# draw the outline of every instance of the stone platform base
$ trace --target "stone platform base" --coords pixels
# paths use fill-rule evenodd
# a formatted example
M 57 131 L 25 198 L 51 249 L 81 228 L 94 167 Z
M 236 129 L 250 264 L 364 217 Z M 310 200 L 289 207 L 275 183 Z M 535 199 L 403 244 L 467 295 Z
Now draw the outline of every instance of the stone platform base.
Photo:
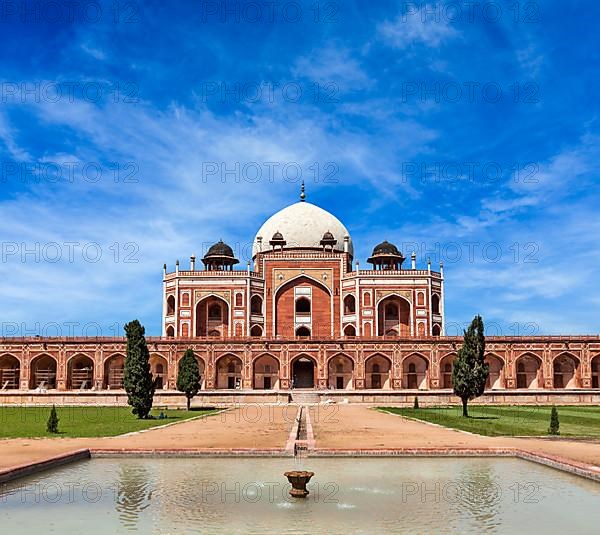
M 448 390 L 429 390 L 425 391 L 411 390 L 393 391 L 371 390 L 349 391 L 337 390 L 309 390 L 312 402 L 357 403 L 375 405 L 387 405 L 412 406 L 416 395 L 421 407 L 442 405 L 457 404 L 461 401 Z M 102 406 L 127 406 L 127 394 L 123 391 L 47 391 L 46 393 L 13 390 L 0 392 L 0 405 L 27 406 L 46 406 L 54 404 L 58 406 L 79 406 L 83 405 Z M 487 392 L 471 404 L 507 405 L 600 405 L 600 389 L 588 390 L 577 390 L 499 390 Z M 287 404 L 292 402 L 291 390 L 274 391 L 242 390 L 203 391 L 193 399 L 193 407 L 209 406 L 220 407 L 234 406 L 240 404 Z M 154 406 L 161 407 L 183 408 L 186 404 L 185 398 L 180 392 L 163 390 L 155 393 Z

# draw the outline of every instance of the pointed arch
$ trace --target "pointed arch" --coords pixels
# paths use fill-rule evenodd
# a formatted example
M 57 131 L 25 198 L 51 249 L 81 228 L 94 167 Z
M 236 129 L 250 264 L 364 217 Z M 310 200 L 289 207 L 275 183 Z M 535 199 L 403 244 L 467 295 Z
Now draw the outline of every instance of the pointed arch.
M 452 374 L 453 370 L 454 362 L 457 357 L 457 352 L 450 352 L 443 357 L 440 361 L 439 369 L 440 377 L 440 387 L 444 389 L 453 389 L 452 378 Z
M 328 359 L 327 363 L 329 379 L 328 380 L 328 388 L 333 389 L 349 390 L 354 388 L 353 382 L 354 362 L 347 354 L 339 353 Z
M 162 354 L 154 352 L 150 354 L 149 364 L 150 362 L 150 369 L 154 382 L 156 390 L 162 389 L 166 389 L 168 385 L 168 361 Z
M 377 301 L 376 306 L 377 313 L 376 317 L 377 325 L 377 332 L 378 336 L 409 336 L 413 333 L 411 329 L 412 323 L 412 304 L 407 298 L 395 292 L 385 296 Z
M 404 388 L 413 389 L 419 389 L 423 390 L 429 388 L 429 359 L 422 354 L 417 352 L 413 352 L 402 360 L 402 384 Z
M 230 309 L 229 304 L 223 297 L 212 293 L 202 298 L 195 306 L 196 316 L 196 336 L 200 337 L 213 336 L 218 336 L 223 337 L 229 335 L 229 321 Z
M 43 353 L 36 356 L 31 360 L 30 369 L 30 388 L 33 389 L 39 388 L 48 389 L 52 389 L 56 388 L 57 360 L 52 356 L 46 353 Z
M 489 366 L 489 374 L 486 383 L 486 389 L 496 390 L 505 388 L 504 370 L 505 362 L 503 358 L 493 352 L 489 352 L 485 354 L 485 360 Z
M 391 389 L 391 380 L 392 362 L 390 358 L 380 353 L 374 353 L 365 360 L 365 373 L 366 389 L 382 389 L 386 390 Z
M 325 335 L 329 336 L 333 334 L 332 307 L 333 303 L 331 290 L 322 282 L 307 274 L 300 274 L 283 283 L 273 294 L 273 331 L 275 335 L 287 337 L 295 335 L 296 329 L 302 325 L 307 327 L 313 335 Z
M 344 315 L 348 315 L 355 314 L 356 310 L 356 300 L 354 295 L 352 294 L 348 294 L 344 297 L 343 301 L 344 309 Z
M 19 358 L 12 354 L 8 353 L 5 353 L 0 356 L 0 389 L 7 390 L 18 389 L 20 385 L 20 372 L 21 364 Z
M 167 311 L 166 316 L 171 316 L 175 314 L 175 299 L 174 295 L 169 295 L 167 298 Z
M 279 362 L 277 358 L 271 354 L 267 353 L 263 353 L 255 358 L 253 361 L 253 389 L 266 390 L 279 389 Z
M 250 304 L 251 314 L 261 316 L 263 315 L 263 300 L 261 296 L 257 294 L 253 294 L 251 298 Z
M 258 325 L 253 325 L 250 331 L 250 336 L 255 337 L 260 337 L 263 335 L 263 331 L 262 326 Z
M 314 357 L 307 354 L 302 353 L 295 356 L 290 362 L 290 368 L 292 372 L 292 382 L 293 388 L 315 388 L 317 384 L 317 374 L 318 364 Z
M 355 337 L 356 335 L 356 329 L 354 325 L 355 324 L 349 324 L 345 326 L 343 330 L 344 336 L 349 337 Z
M 532 352 L 523 352 L 515 361 L 516 383 L 518 389 L 530 389 L 543 388 L 544 383 L 543 376 L 543 362 L 540 356 Z
M 109 389 L 123 389 L 123 384 L 125 356 L 119 353 L 115 353 L 107 357 L 104 362 L 104 388 Z
M 553 388 L 580 388 L 580 359 L 573 354 L 567 351 L 565 351 L 553 357 Z
M 94 360 L 88 355 L 84 353 L 78 353 L 78 354 L 71 356 L 67 362 L 67 389 L 71 389 L 84 390 L 94 388 Z
M 217 376 L 216 389 L 242 389 L 242 376 L 243 364 L 241 358 L 236 355 L 229 353 L 218 358 L 215 365 L 217 372 Z

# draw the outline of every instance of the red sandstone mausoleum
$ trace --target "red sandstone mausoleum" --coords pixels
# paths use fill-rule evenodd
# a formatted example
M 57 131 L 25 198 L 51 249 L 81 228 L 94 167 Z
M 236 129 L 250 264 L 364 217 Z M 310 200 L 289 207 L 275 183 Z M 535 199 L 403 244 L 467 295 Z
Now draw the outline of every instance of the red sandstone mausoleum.
M 407 261 L 395 245 L 384 241 L 374 247 L 367 270 L 358 268 L 349 231 L 334 215 L 305 200 L 303 190 L 300 201 L 276 213 L 261 226 L 253 242 L 252 262 L 240 269 L 232 248 L 222 241 L 211 246 L 198 265 L 193 255 L 185 271 L 177 262 L 172 273 L 164 265 L 163 280 L 162 337 L 147 337 L 159 402 L 179 395 L 175 390 L 178 362 L 188 347 L 194 349 L 202 371 L 202 401 L 287 401 L 291 395 L 314 389 L 312 396 L 338 398 L 342 396 L 352 401 L 408 401 L 418 394 L 423 399 L 438 403 L 450 400 L 452 364 L 463 338 L 444 336 L 444 267 L 435 272 L 428 260 L 426 269 L 417 269 L 415 253 Z M 121 400 L 125 349 L 125 338 L 2 338 L 0 345 L 0 402 L 44 402 L 48 397 L 65 402 L 104 402 Z M 576 336 L 488 337 L 486 350 L 491 372 L 485 402 L 600 402 L 600 337 Z

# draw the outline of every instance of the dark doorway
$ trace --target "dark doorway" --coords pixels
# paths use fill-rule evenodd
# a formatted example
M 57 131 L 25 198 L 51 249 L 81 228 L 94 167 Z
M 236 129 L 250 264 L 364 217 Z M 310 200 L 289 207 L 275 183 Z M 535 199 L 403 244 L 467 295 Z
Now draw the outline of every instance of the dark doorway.
M 336 379 L 336 388 L 339 389 L 344 389 L 344 378 L 338 376 Z
M 374 389 L 381 389 L 381 375 L 379 374 L 372 374 L 372 378 L 371 383 L 372 383 L 371 387 Z
M 301 357 L 294 362 L 293 367 L 293 384 L 294 388 L 314 388 L 314 362 L 310 359 L 303 357 Z
M 271 377 L 269 376 L 263 378 L 263 383 L 265 391 L 266 390 L 270 390 L 271 388 Z
M 228 379 L 228 384 L 227 388 L 230 389 L 234 389 L 236 385 L 235 384 L 235 377 L 229 376 Z

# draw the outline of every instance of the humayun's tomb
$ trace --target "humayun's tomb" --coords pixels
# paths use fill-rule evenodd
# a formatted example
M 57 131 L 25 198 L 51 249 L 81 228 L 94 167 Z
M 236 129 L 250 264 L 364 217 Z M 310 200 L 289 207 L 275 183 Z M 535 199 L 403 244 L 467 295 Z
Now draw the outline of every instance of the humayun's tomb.
M 433 270 L 428 260 L 426 269 L 418 269 L 414 252 L 406 266 L 404 256 L 394 244 L 385 241 L 375 246 L 368 261 L 371 269 L 359 269 L 353 255 L 353 243 L 347 228 L 332 214 L 308 202 L 302 190 L 300 201 L 277 212 L 262 225 L 253 241 L 252 263 L 239 270 L 232 248 L 221 240 L 210 247 L 198 265 L 193 255 L 187 270 L 177 262 L 173 271 L 163 268 L 162 337 L 147 337 L 151 356 L 151 367 L 157 386 L 156 403 L 183 403 L 183 396 L 175 390 L 178 361 L 189 347 L 196 353 L 202 374 L 202 389 L 197 399 L 205 403 L 252 402 L 286 402 L 302 396 L 369 402 L 410 402 L 417 393 L 424 403 L 442 403 L 450 401 L 452 364 L 463 338 L 444 336 L 444 269 Z M 13 403 L 86 403 L 126 403 L 122 387 L 126 340 L 122 338 L 31 338 L 1 338 L 0 349 L 0 403 Z M 478 401 L 486 403 L 600 403 L 600 337 L 578 336 L 487 337 L 486 351 L 491 370 L 486 394 Z

